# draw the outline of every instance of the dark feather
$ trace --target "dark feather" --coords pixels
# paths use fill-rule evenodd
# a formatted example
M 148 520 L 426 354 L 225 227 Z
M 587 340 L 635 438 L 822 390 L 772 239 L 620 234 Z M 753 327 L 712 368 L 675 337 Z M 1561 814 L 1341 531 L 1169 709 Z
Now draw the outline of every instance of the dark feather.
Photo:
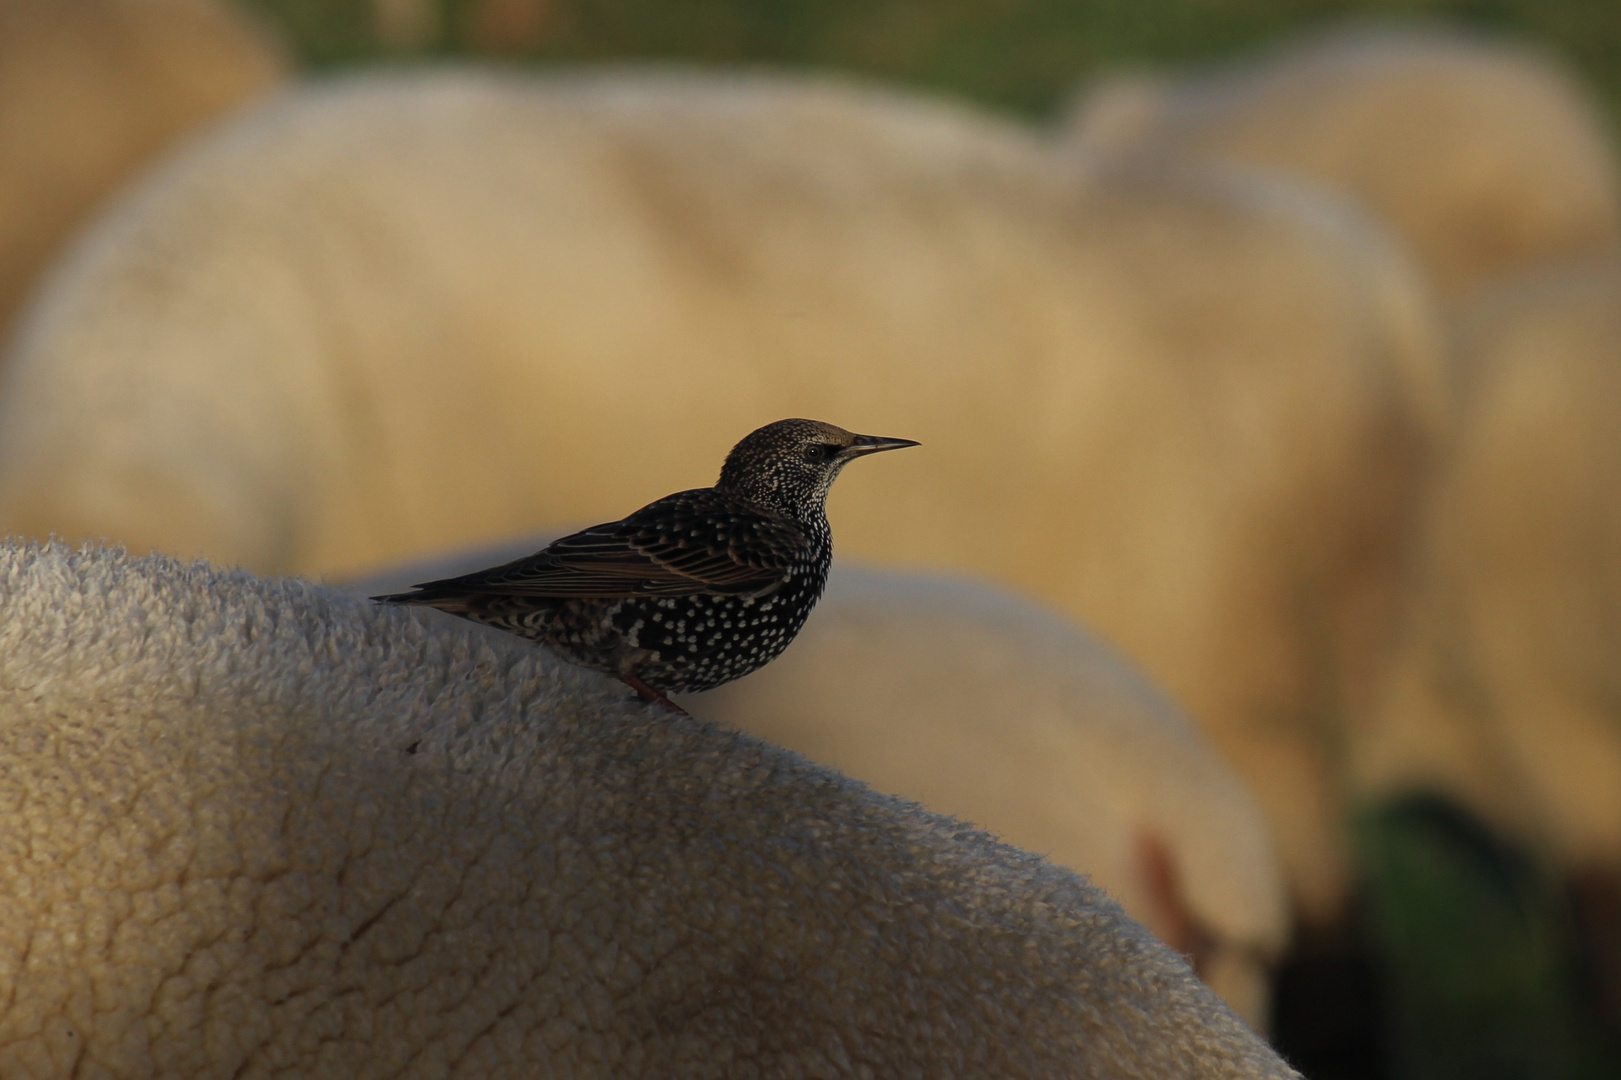
M 533 555 L 477 573 L 417 585 L 419 592 L 384 598 L 395 602 L 432 603 L 448 594 L 464 596 L 521 596 L 565 599 L 692 596 L 700 594 L 764 596 L 782 584 L 791 566 L 805 558 L 811 540 L 799 522 L 770 512 L 749 501 L 712 489 L 701 489 L 669 495 L 620 521 L 596 526 L 562 538 Z

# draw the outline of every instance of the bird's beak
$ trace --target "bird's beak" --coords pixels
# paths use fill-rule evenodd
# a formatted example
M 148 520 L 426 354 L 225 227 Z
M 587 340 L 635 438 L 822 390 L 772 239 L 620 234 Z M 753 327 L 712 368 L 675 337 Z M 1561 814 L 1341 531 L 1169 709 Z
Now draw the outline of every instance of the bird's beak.
M 848 459 L 884 451 L 920 445 L 917 441 L 866 435 L 855 435 L 852 444 L 841 452 L 839 456 Z

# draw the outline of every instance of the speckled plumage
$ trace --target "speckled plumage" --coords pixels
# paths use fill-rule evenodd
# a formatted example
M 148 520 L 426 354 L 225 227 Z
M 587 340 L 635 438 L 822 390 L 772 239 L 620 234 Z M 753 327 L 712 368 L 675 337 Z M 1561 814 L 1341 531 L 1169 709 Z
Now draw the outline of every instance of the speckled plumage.
M 572 662 L 616 674 L 632 686 L 662 694 L 708 690 L 753 671 L 778 656 L 798 632 L 823 590 L 833 552 L 825 509 L 826 494 L 842 467 L 859 455 L 917 444 L 905 440 L 856 435 L 828 424 L 792 418 L 753 431 L 731 450 L 716 487 L 679 492 L 651 503 L 626 518 L 566 536 L 533 555 L 480 572 L 418 585 L 415 592 L 377 597 L 382 602 L 427 605 L 545 643 Z

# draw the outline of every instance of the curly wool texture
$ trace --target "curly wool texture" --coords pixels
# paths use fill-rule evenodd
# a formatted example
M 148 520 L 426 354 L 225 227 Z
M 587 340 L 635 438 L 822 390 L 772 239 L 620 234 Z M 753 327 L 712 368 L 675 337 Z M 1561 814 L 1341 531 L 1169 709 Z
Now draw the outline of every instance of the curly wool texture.
M 835 563 L 825 593 L 784 655 L 758 672 L 708 693 L 681 697 L 688 711 L 782 745 L 873 786 L 982 827 L 1004 840 L 1084 874 L 1161 940 L 1194 958 L 1199 974 L 1254 1030 L 1266 1029 L 1271 965 L 1289 940 L 1290 920 L 1285 884 L 1269 829 L 1249 792 L 1194 726 L 1125 660 L 1057 615 L 994 587 L 958 578 L 896 572 Z M 354 584 L 364 594 L 398 590 L 418 581 L 474 571 L 527 555 L 552 539 L 535 537 L 396 567 Z
M 1190 722 L 1127 662 L 1065 620 L 998 590 L 950 579 L 836 567 L 825 596 L 785 656 L 754 674 L 690 702 L 697 713 L 798 751 L 874 786 L 991 830 L 997 837 L 1083 873 L 1164 941 L 1196 956 L 1201 976 L 1257 1031 L 1268 1024 L 1269 966 L 1289 942 L 1290 920 L 1285 883 L 1270 831 L 1251 794 Z M 1172 880 L 1161 881 L 1145 845 L 1158 845 Z
M 1308 35 L 1243 64 L 1166 79 L 1121 75 L 1088 89 L 1072 112 L 1065 137 L 1091 154 L 1159 169 L 1175 160 L 1224 161 L 1290 173 L 1358 199 L 1408 240 L 1442 297 L 1452 302 L 1495 276 L 1569 258 L 1590 257 L 1621 246 L 1621 179 L 1607 121 L 1568 69 L 1553 58 L 1529 49 L 1439 31 L 1355 30 Z
M 369 76 L 302 88 L 248 114 L 155 173 L 85 235 L 18 335 L 0 402 L 0 529 L 37 538 L 102 539 L 278 572 L 353 574 L 412 557 L 621 515 L 668 492 L 710 484 L 731 440 L 773 418 L 802 415 L 921 440 L 922 451 L 841 481 L 829 508 L 841 555 L 978 575 L 1038 597 L 1097 630 L 1164 684 L 1259 795 L 1307 919 L 1332 918 L 1347 888 L 1337 724 L 1361 710 L 1386 637 L 1414 482 L 1446 402 L 1430 312 L 1410 270 L 1375 228 L 1300 188 L 1206 177 L 1124 183 L 1079 174 L 1033 132 L 959 107 L 828 79 L 635 71 L 525 77 L 467 72 Z
M 8 546 L 0 555 L 0 1069 L 5 1076 L 738 1076 L 1285 1077 L 1294 1075 L 1168 952 L 1094 889 L 1038 859 L 746 737 L 634 705 L 614 686 L 489 631 L 372 606 L 307 584 L 97 550 Z

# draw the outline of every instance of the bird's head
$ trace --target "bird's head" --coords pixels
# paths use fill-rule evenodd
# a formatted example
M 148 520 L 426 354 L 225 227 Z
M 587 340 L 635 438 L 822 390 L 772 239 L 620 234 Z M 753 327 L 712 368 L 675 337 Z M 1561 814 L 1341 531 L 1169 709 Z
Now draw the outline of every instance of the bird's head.
M 805 419 L 785 419 L 760 428 L 744 438 L 729 452 L 716 487 L 794 516 L 821 506 L 834 479 L 846 464 L 860 456 L 919 444 L 910 440 L 855 434 L 833 425 Z

